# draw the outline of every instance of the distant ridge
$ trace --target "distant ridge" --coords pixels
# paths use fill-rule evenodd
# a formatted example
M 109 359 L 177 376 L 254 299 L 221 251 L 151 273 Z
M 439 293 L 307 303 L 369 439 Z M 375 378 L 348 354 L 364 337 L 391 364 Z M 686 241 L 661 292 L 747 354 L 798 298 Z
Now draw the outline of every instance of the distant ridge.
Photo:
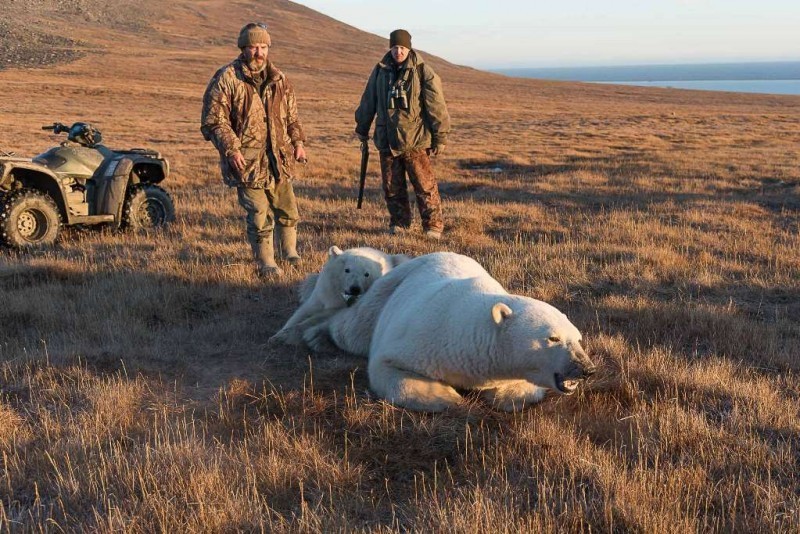
M 785 62 L 757 62 L 655 65 L 606 66 L 598 67 L 532 68 L 493 69 L 491 71 L 511 76 L 571 81 L 668 81 L 680 80 L 684 81 L 703 80 L 791 80 L 800 79 L 800 61 L 787 61 Z

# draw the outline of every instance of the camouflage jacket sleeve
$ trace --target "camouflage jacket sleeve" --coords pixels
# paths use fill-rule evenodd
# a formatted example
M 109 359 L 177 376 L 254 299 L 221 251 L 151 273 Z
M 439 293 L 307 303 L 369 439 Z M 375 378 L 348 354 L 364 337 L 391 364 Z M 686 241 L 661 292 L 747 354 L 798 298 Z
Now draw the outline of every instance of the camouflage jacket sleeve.
M 305 133 L 299 120 L 296 96 L 293 85 L 285 79 L 286 87 L 285 99 L 286 105 L 286 131 L 290 139 L 293 146 L 306 141 Z
M 358 135 L 364 136 L 368 136 L 371 126 L 377 110 L 377 76 L 380 68 L 377 65 L 373 70 L 369 78 L 361 98 L 360 104 L 355 112 L 356 129 L 355 130 Z
M 422 77 L 422 96 L 424 103 L 424 109 L 425 119 L 432 133 L 432 140 L 433 146 L 447 143 L 447 137 L 450 132 L 450 117 L 446 105 L 441 80 L 431 67 L 425 64 L 421 70 L 420 76 Z
M 227 69 L 221 69 L 210 82 L 204 95 L 201 122 L 201 131 L 205 139 L 211 141 L 223 157 L 228 157 L 240 150 L 241 146 L 241 141 L 235 133 L 230 121 L 233 94 L 233 90 L 225 75 Z

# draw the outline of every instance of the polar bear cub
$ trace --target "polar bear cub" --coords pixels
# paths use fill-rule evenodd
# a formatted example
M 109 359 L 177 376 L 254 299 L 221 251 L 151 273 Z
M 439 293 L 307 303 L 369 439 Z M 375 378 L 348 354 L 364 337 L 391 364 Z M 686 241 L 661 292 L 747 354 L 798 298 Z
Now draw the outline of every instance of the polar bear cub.
M 582 335 L 565 315 L 547 303 L 527 297 L 510 294 L 472 258 L 442 251 L 409 260 L 379 279 L 354 306 L 340 310 L 326 321 L 306 330 L 304 336 L 311 347 L 318 338 L 328 336 L 339 348 L 357 354 L 368 355 L 368 375 L 372 390 L 381 397 L 399 406 L 422 411 L 440 411 L 460 403 L 461 397 L 455 388 L 480 390 L 487 400 L 500 410 L 513 411 L 542 400 L 549 388 L 565 395 L 574 392 L 580 380 L 594 373 L 595 367 L 581 345 Z
M 372 286 L 375 281 L 395 267 L 408 259 L 404 254 L 392 255 L 370 247 L 361 247 L 342 250 L 337 246 L 332 246 L 328 251 L 328 259 L 320 273 L 310 275 L 302 284 L 300 290 L 300 306 L 281 329 L 270 340 L 296 345 L 302 341 L 302 330 L 324 319 L 336 311 L 351 305 Z

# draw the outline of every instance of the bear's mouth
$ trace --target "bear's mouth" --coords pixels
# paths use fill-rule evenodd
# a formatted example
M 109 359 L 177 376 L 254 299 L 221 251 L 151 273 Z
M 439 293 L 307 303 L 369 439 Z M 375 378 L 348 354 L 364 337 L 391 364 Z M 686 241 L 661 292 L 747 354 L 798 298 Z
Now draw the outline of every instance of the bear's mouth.
M 350 293 L 345 292 L 341 294 L 348 308 L 349 307 L 355 303 L 358 298 L 359 295 L 355 295 Z
M 563 394 L 568 395 L 572 394 L 578 388 L 579 380 L 565 378 L 565 377 L 557 373 L 554 376 L 555 384 L 559 392 Z

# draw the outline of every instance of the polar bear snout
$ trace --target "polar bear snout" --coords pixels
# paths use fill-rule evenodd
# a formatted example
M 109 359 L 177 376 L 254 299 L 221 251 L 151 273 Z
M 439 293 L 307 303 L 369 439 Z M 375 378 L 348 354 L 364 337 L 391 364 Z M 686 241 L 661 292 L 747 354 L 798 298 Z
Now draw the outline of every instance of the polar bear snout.
M 587 379 L 596 373 L 596 367 L 593 363 L 589 361 L 585 362 L 581 361 L 575 361 L 573 364 L 574 371 L 568 374 L 578 380 Z
M 356 285 L 352 285 L 347 289 L 346 294 L 349 296 L 359 296 L 362 292 L 362 288 Z
M 569 344 L 569 361 L 563 370 L 554 374 L 555 389 L 564 394 L 572 394 L 577 388 L 579 382 L 588 378 L 595 374 L 597 369 L 595 364 L 592 362 L 587 354 L 579 344 Z
M 342 293 L 342 297 L 345 302 L 347 307 L 352 306 L 363 292 L 360 286 L 352 285 Z
M 568 348 L 570 353 L 570 361 L 573 368 L 570 378 L 583 379 L 587 378 L 595 374 L 596 370 L 596 366 L 591 360 L 589 356 L 579 342 L 573 342 L 568 344 Z
M 576 365 L 565 374 L 555 373 L 553 379 L 554 379 L 555 389 L 562 394 L 570 395 L 576 390 L 581 380 L 585 380 L 595 372 L 594 368 L 588 369 L 583 368 Z
M 588 377 L 592 375 L 596 372 L 596 366 L 591 360 L 589 356 L 580 344 L 581 343 L 573 343 L 570 347 L 572 355 L 572 359 L 582 371 L 585 377 Z
M 590 377 L 596 373 L 596 367 L 594 364 L 590 363 L 590 365 L 586 367 L 583 368 L 583 378 L 586 378 L 585 379 Z

